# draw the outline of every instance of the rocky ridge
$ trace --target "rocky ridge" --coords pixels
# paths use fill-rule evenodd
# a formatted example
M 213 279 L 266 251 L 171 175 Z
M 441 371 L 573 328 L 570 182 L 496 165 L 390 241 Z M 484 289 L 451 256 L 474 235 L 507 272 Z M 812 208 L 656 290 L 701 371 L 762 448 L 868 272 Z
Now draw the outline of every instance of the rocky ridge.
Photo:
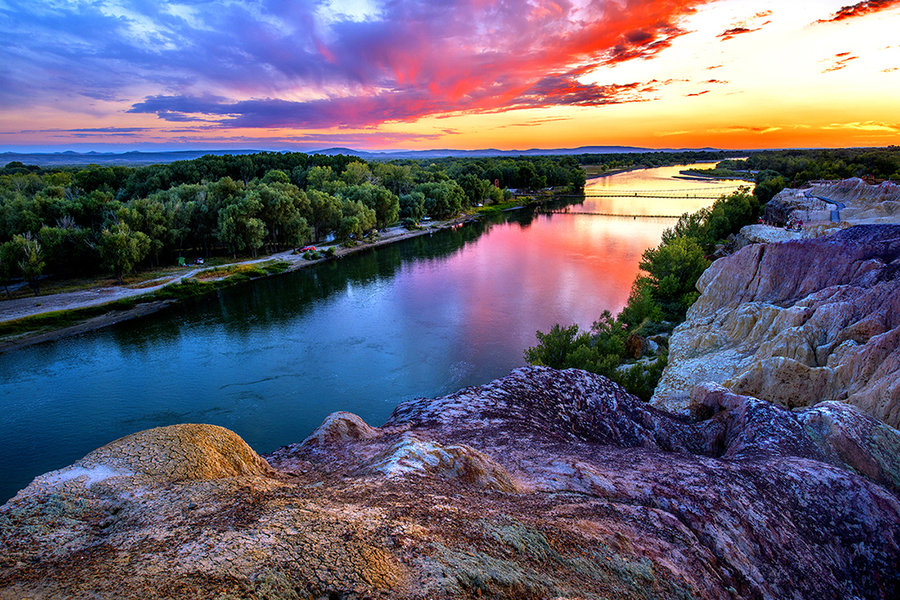
M 439 398 L 402 403 L 383 427 L 372 427 L 351 413 L 334 413 L 308 439 L 259 458 L 232 432 L 208 425 L 182 425 L 146 431 L 118 440 L 64 469 L 41 476 L 0 509 L 0 598 L 579 598 L 892 598 L 900 592 L 900 433 L 843 403 L 827 401 L 797 413 L 711 384 L 694 389 L 695 413 L 704 417 L 693 422 L 654 409 L 599 375 L 529 366 L 489 384 Z
M 692 387 L 703 382 L 717 382 L 736 392 L 793 408 L 830 400 L 844 401 L 895 427 L 900 426 L 900 225 L 860 225 L 820 238 L 748 246 L 716 262 L 702 275 L 697 285 L 702 294 L 671 338 L 669 362 L 651 402 L 658 408 L 688 414 Z
M 895 223 L 900 222 L 900 185 L 890 181 L 875 185 L 870 185 L 858 178 L 851 178 L 846 180 L 813 182 L 809 187 L 798 189 L 786 189 L 780 192 L 766 204 L 764 216 L 767 222 L 777 225 L 782 225 L 793 219 L 817 225 L 807 235 L 820 235 L 829 229 L 843 227 L 848 225 Z M 824 202 L 821 197 L 846 205 L 841 211 L 841 224 L 831 222 L 831 210 L 835 208 L 835 204 Z

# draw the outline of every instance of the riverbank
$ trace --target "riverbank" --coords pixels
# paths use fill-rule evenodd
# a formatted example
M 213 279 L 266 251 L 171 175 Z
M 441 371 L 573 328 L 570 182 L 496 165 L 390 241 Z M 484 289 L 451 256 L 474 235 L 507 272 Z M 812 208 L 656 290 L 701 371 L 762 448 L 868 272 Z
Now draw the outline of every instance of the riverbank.
M 347 247 L 334 245 L 334 256 L 309 260 L 291 250 L 251 260 L 201 268 L 190 269 L 183 273 L 155 280 L 148 286 L 144 281 L 131 287 L 116 286 L 98 287 L 77 291 L 0 301 L 0 353 L 95 330 L 156 313 L 188 298 L 202 295 L 251 280 L 269 277 L 306 268 L 331 260 L 457 226 L 478 219 L 478 214 L 464 214 L 452 219 L 429 223 L 421 229 L 410 230 L 397 226 L 381 232 L 376 240 Z M 268 264 L 278 268 L 254 268 Z M 253 268 L 250 274 L 241 273 L 249 268 Z M 233 273 L 216 277 L 216 273 L 229 273 Z

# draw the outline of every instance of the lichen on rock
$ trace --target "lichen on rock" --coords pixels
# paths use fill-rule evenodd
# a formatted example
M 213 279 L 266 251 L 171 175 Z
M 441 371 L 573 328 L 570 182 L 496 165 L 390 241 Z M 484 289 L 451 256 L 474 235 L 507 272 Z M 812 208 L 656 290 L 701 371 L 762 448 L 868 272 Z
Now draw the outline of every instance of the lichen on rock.
M 213 426 L 191 425 L 151 430 L 113 442 L 66 469 L 42 476 L 0 509 L 0 598 L 359 598 L 441 599 L 473 597 L 518 598 L 885 598 L 897 595 L 900 556 L 897 452 L 900 434 L 845 404 L 827 403 L 795 412 L 715 386 L 695 389 L 695 402 L 705 418 L 694 422 L 654 409 L 603 377 L 582 371 L 527 367 L 489 384 L 446 396 L 402 403 L 383 427 L 372 427 L 351 413 L 334 414 L 308 439 L 259 458 L 235 434 Z

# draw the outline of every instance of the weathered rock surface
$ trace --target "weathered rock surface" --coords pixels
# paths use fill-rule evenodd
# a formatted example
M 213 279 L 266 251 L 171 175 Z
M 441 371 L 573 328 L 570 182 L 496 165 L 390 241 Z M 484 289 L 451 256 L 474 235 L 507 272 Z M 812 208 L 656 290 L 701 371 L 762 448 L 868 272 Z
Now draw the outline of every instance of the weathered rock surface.
M 870 185 L 858 178 L 845 179 L 847 180 L 814 182 L 810 187 L 801 189 L 785 189 L 766 204 L 764 216 L 768 222 L 781 226 L 792 219 L 800 219 L 806 224 L 820 222 L 826 227 L 838 227 L 830 223 L 830 211 L 836 207 L 817 198 L 824 198 L 845 204 L 845 208 L 841 210 L 841 220 L 854 225 L 861 224 L 896 223 L 900 222 L 900 185 L 889 181 L 876 185 Z
M 714 263 L 697 282 L 701 295 L 670 340 L 669 363 L 651 401 L 656 407 L 687 414 L 692 386 L 705 382 L 720 383 L 733 391 L 790 407 L 806 406 L 832 400 L 846 402 L 895 427 L 900 426 L 900 225 L 870 225 L 853 227 L 827 237 L 774 244 L 754 244 Z
M 696 389 L 694 403 L 705 419 L 693 423 L 649 407 L 602 376 L 530 366 L 492 383 L 437 399 L 421 399 L 400 405 L 385 425 L 375 429 L 350 413 L 335 413 L 308 439 L 260 459 L 232 433 L 213 426 L 191 425 L 157 429 L 130 436 L 94 452 L 72 467 L 42 476 L 0 509 L 0 598 L 623 598 L 894 598 L 900 591 L 900 502 L 898 498 L 900 433 L 842 403 L 825 403 L 797 413 L 711 385 Z

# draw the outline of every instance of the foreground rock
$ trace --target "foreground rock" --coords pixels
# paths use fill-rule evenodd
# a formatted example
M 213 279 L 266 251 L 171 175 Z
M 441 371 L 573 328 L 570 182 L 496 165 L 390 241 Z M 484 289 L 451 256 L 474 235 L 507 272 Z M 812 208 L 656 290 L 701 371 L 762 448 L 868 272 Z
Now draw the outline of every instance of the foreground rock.
M 899 433 L 844 404 L 828 402 L 798 414 L 709 385 L 694 400 L 708 418 L 692 424 L 648 407 L 602 376 L 532 366 L 480 388 L 468 388 L 450 396 L 401 404 L 383 427 L 373 428 L 351 413 L 334 413 L 309 439 L 260 459 L 233 433 L 213 426 L 185 425 L 146 431 L 110 444 L 68 468 L 39 477 L 0 510 L 0 598 L 555 598 L 893 598 L 900 592 Z
M 806 406 L 829 400 L 844 401 L 895 427 L 900 426 L 900 225 L 855 226 L 826 237 L 774 244 L 754 244 L 714 263 L 696 284 L 702 294 L 671 338 L 669 363 L 651 402 L 657 407 L 686 414 L 694 384 L 715 381 L 735 391 L 789 407 Z

